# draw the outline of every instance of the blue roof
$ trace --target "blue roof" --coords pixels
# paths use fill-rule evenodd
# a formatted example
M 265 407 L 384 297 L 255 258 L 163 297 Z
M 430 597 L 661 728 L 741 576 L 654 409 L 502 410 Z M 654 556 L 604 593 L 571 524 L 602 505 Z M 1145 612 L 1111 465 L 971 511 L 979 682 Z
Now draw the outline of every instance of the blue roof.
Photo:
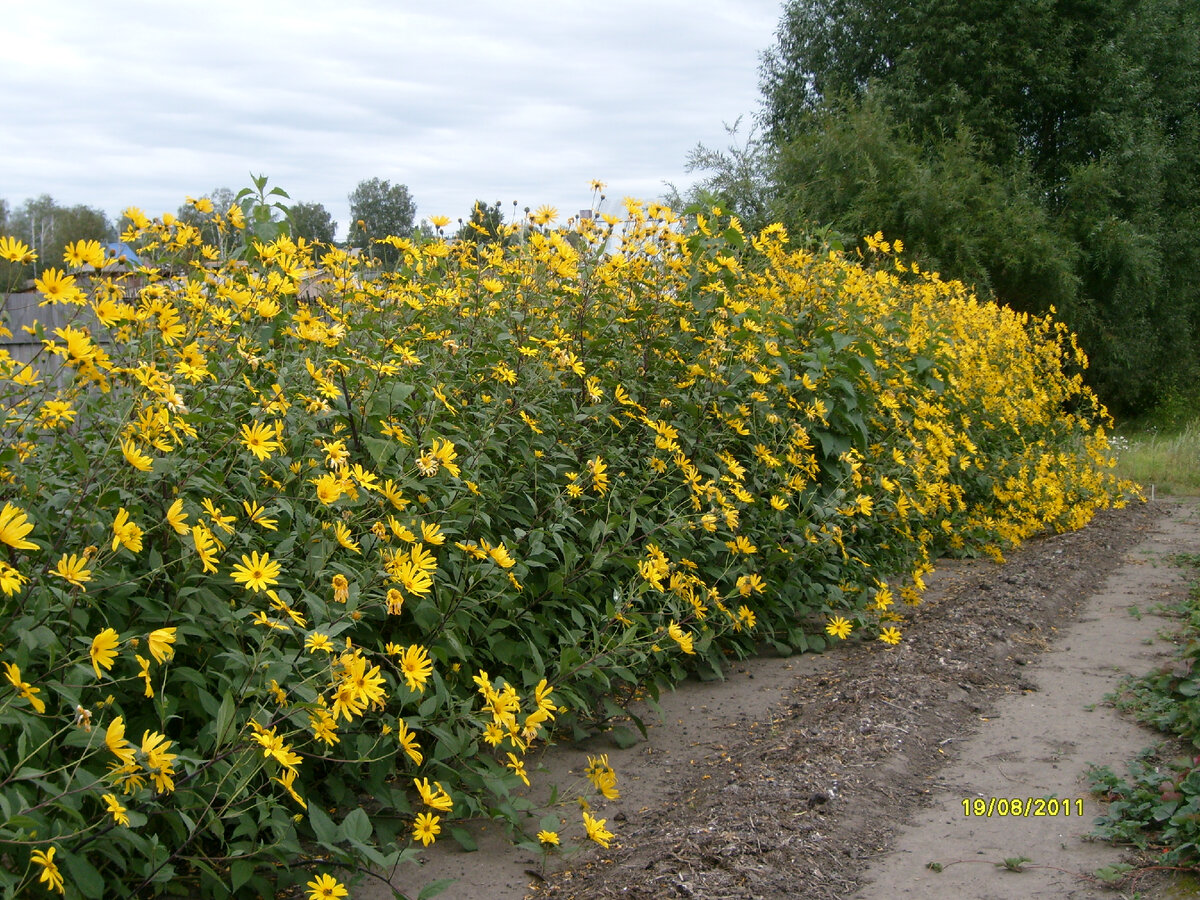
M 129 264 L 136 266 L 142 265 L 142 262 L 134 249 L 124 242 L 109 242 L 102 245 L 104 249 L 106 257 L 119 259 L 123 257 Z

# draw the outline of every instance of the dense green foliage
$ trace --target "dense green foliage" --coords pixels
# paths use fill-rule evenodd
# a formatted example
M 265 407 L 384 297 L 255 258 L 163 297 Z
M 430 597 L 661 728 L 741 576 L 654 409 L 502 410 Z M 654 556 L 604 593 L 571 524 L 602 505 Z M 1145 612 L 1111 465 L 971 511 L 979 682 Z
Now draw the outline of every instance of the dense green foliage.
M 948 275 L 973 280 L 1016 309 L 1057 312 L 1076 332 L 1093 363 L 1089 378 L 1110 406 L 1124 414 L 1140 412 L 1191 386 L 1200 360 L 1200 257 L 1194 240 L 1200 209 L 1200 8 L 1187 0 L 1087 0 L 1069 3 L 1046 0 L 926 0 L 898 5 L 878 0 L 794 0 L 785 8 L 777 42 L 763 58 L 765 151 L 771 160 L 772 213 L 791 225 L 816 222 L 856 235 L 880 230 L 904 238 L 920 259 Z M 735 209 L 758 205 L 762 192 L 730 196 Z

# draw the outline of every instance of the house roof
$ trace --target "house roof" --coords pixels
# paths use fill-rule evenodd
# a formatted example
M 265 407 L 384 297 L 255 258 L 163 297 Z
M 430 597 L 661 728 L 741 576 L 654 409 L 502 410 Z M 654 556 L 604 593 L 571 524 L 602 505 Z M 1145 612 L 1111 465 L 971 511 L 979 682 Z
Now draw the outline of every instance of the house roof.
M 132 266 L 141 266 L 142 262 L 134 249 L 124 242 L 108 242 L 102 244 L 106 257 L 118 259 L 122 259 Z

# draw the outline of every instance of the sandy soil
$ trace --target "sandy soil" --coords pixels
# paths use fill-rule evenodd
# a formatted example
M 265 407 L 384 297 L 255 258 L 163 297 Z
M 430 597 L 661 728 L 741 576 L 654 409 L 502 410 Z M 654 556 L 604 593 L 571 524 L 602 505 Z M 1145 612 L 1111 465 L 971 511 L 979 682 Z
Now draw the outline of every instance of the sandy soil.
M 609 851 L 580 840 L 579 812 L 572 801 L 561 808 L 563 835 L 587 846 L 551 859 L 544 872 L 540 856 L 511 846 L 500 825 L 483 823 L 471 828 L 480 850 L 466 854 L 444 839 L 428 850 L 424 864 L 397 872 L 391 884 L 413 898 L 437 878 L 457 879 L 441 896 L 455 900 L 650 898 L 973 898 L 1118 896 L 1090 876 L 1099 866 L 1131 859 L 1124 850 L 1084 839 L 1101 805 L 1086 789 L 1087 766 L 1109 764 L 1115 769 L 1157 739 L 1103 702 L 1125 674 L 1141 674 L 1170 657 L 1171 608 L 1187 595 L 1186 575 L 1170 562 L 1174 554 L 1200 552 L 1200 517 L 1194 503 L 1161 501 L 1103 514 L 1081 532 L 1041 538 L 1012 553 L 1003 565 L 982 561 L 942 563 L 898 647 L 853 644 L 819 656 L 754 659 L 735 665 L 724 682 L 688 683 L 662 699 L 663 720 L 649 720 L 649 739 L 623 751 L 603 734 L 582 745 L 561 745 L 546 752 L 539 780 L 564 784 L 564 795 L 573 799 L 588 754 L 609 753 L 622 796 L 595 811 L 616 835 Z M 963 799 L 1069 799 L 1072 816 L 1029 816 L 965 816 Z M 1155 872 L 1124 886 L 1146 897 L 1186 896 Z M 379 881 L 357 887 L 355 897 L 391 897 Z M 1022 858 L 1020 873 L 1004 868 L 1004 860 Z

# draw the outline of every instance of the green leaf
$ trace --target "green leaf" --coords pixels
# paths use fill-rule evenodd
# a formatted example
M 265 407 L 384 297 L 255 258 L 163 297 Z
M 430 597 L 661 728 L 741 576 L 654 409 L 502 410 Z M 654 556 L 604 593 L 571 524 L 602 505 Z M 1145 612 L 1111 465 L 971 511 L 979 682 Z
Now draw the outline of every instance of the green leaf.
M 245 859 L 234 860 L 231 865 L 230 878 L 231 889 L 235 892 L 241 887 L 247 883 L 254 873 L 255 867 L 253 862 Z
M 341 833 L 348 840 L 364 844 L 370 840 L 373 829 L 370 819 L 365 810 L 361 808 L 356 808 L 346 817 L 341 826 Z
M 320 843 L 329 848 L 336 848 L 341 836 L 338 828 L 324 811 L 316 803 L 309 803 L 309 821 L 315 836 Z
M 84 857 L 73 854 L 65 854 L 61 857 L 71 875 L 71 881 L 74 885 L 86 898 L 101 898 L 105 896 L 105 880 L 96 868 Z
M 639 743 L 639 737 L 636 732 L 629 728 L 624 726 L 617 726 L 610 731 L 610 735 L 615 744 L 621 749 L 627 749 L 634 746 Z
M 236 705 L 231 694 L 227 689 L 222 696 L 222 701 L 217 713 L 216 722 L 215 740 L 217 745 L 228 736 L 228 731 L 236 712 Z
M 465 852 L 474 852 L 478 850 L 478 844 L 470 831 L 462 827 L 453 827 L 449 830 L 451 836 Z

